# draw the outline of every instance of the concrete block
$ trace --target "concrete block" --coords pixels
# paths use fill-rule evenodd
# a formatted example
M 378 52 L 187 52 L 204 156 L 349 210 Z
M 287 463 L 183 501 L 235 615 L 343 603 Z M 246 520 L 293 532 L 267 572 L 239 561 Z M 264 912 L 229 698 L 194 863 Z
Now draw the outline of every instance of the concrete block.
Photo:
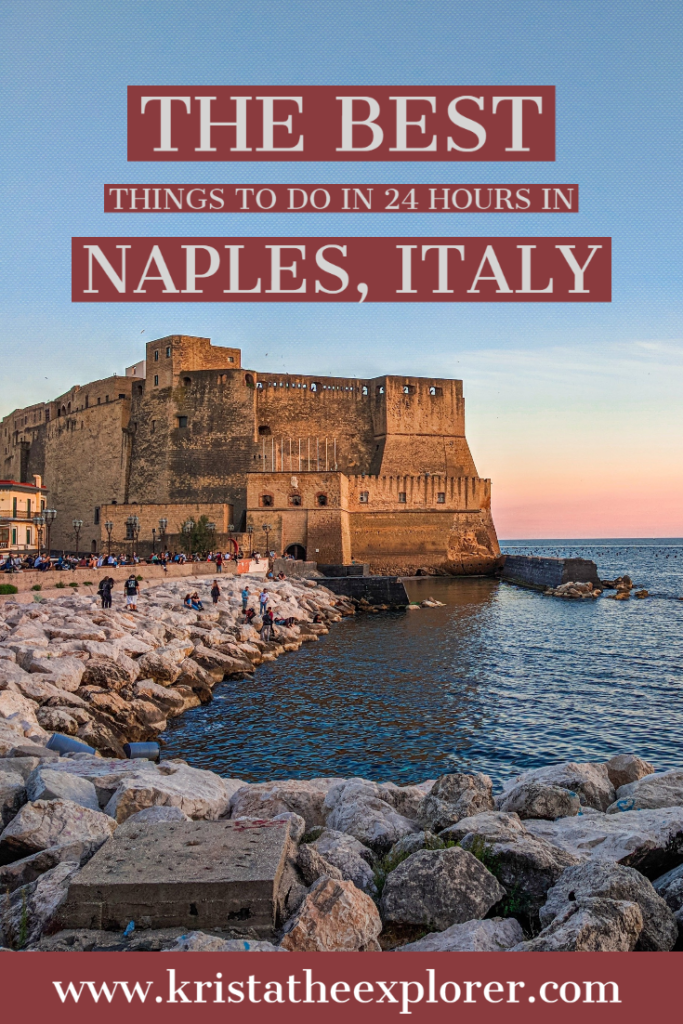
M 268 936 L 279 919 L 278 890 L 290 843 L 288 821 L 239 822 L 217 821 L 125 823 L 72 880 L 67 899 L 60 912 L 60 927 L 121 930 L 133 919 L 137 928 L 164 928 L 177 926 L 195 929 L 248 929 L 260 936 Z

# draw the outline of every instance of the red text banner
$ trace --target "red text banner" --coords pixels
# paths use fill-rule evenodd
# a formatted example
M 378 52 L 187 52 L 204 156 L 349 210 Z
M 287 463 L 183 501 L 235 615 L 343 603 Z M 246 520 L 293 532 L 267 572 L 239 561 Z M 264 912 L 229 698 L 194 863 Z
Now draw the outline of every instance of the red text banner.
M 408 953 L 386 956 L 363 953 L 290 954 L 196 953 L 190 954 L 129 952 L 53 953 L 3 955 L 0 970 L 5 1015 L 8 1020 L 22 1019 L 29 990 L 33 1015 L 57 1024 L 89 1024 L 93 1021 L 116 1024 L 124 1017 L 133 1024 L 173 1024 L 177 1021 L 265 1024 L 294 1020 L 316 1024 L 322 1011 L 328 1021 L 346 1022 L 350 1011 L 358 1022 L 433 1021 L 514 1024 L 572 1024 L 577 1020 L 607 1024 L 627 1024 L 652 1018 L 675 1019 L 679 998 L 677 953 L 660 953 L 643 960 L 640 953 L 434 953 Z
M 72 239 L 72 300 L 76 302 L 500 302 L 611 302 L 611 238 L 602 237 L 422 237 L 304 237 L 101 237 Z
M 276 212 L 335 213 L 339 212 L 374 213 L 448 212 L 457 213 L 509 212 L 526 213 L 577 213 L 579 209 L 579 184 L 393 184 L 389 183 L 357 184 L 318 183 L 294 184 L 275 183 L 263 184 L 104 184 L 104 213 L 250 212 L 257 213 Z
M 275 160 L 322 161 L 376 160 L 387 161 L 553 161 L 555 157 L 555 86 L 128 86 L 128 161 L 252 161 Z

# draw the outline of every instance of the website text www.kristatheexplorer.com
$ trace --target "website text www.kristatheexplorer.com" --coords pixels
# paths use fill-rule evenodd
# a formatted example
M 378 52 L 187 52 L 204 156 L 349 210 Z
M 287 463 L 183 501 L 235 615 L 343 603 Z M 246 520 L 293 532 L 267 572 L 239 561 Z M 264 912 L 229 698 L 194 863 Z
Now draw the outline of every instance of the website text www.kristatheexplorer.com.
M 292 973 L 285 980 L 272 980 L 252 974 L 240 980 L 231 979 L 218 972 L 209 980 L 184 980 L 176 969 L 167 969 L 165 982 L 122 980 L 100 981 L 52 981 L 55 992 L 61 1004 L 85 1003 L 186 1004 L 198 1005 L 223 1004 L 269 1005 L 374 1004 L 391 1005 L 399 1015 L 410 1015 L 415 1007 L 427 1005 L 461 1004 L 465 1005 L 538 1003 L 545 1004 L 617 1004 L 621 1002 L 618 985 L 615 981 L 575 980 L 546 980 L 537 984 L 516 980 L 455 980 L 430 967 L 409 979 L 347 982 L 348 981 L 317 981 L 311 968 Z

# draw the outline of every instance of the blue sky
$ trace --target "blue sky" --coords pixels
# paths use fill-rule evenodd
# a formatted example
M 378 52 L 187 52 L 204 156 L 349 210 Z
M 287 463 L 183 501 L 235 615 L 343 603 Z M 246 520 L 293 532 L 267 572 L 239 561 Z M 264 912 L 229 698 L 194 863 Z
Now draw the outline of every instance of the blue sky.
M 336 0 L 108 0 L 2 0 L 0 21 L 5 54 L 0 72 L 1 202 L 0 300 L 4 384 L 1 412 L 56 395 L 76 383 L 118 372 L 141 356 L 143 341 L 174 332 L 209 336 L 218 344 L 242 346 L 245 363 L 260 369 L 367 375 L 386 372 L 463 377 L 468 404 L 468 432 L 479 471 L 494 480 L 495 510 L 502 536 L 683 535 L 681 262 L 680 113 L 683 4 L 666 0 Z M 219 304 L 71 305 L 69 248 L 71 235 L 325 235 L 389 235 L 609 235 L 614 238 L 612 304 L 416 305 Z M 125 90 L 128 84 L 233 84 L 554 84 L 557 88 L 557 160 L 555 164 L 264 164 L 127 164 Z M 159 181 L 425 181 L 577 181 L 582 192 L 580 215 L 272 215 L 181 215 L 156 219 L 101 213 L 104 181 Z

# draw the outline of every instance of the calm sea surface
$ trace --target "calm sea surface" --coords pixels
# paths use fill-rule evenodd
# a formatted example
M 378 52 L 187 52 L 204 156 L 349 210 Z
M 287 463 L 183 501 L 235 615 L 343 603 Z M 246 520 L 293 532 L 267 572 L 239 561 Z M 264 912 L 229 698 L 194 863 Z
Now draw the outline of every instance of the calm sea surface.
M 254 781 L 277 778 L 355 775 L 407 784 L 448 772 L 482 770 L 499 781 L 521 770 L 563 760 L 602 760 L 620 752 L 636 752 L 661 768 L 683 765 L 683 539 L 667 541 L 517 541 L 500 544 L 509 553 L 588 557 L 595 560 L 602 579 L 626 573 L 652 595 L 643 601 L 563 601 L 483 578 L 418 580 L 407 584 L 412 601 L 432 596 L 446 603 L 444 608 L 344 619 L 327 636 L 256 670 L 253 678 L 218 685 L 213 703 L 193 710 L 168 725 L 164 757 L 182 756 L 195 766 Z

